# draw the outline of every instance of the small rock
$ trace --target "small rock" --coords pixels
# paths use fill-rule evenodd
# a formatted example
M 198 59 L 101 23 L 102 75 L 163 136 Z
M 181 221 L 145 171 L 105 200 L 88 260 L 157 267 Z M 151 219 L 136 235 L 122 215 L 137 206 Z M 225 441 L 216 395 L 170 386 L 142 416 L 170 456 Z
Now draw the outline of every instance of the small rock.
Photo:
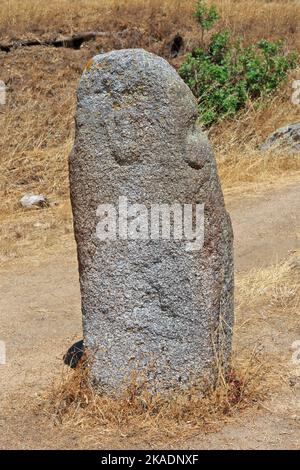
M 276 150 L 282 150 L 284 149 L 288 151 L 288 153 L 292 154 L 300 151 L 300 122 L 299 122 L 278 129 L 274 132 L 261 144 L 260 149 L 262 151 L 266 151 L 272 148 Z
M 75 343 L 69 348 L 67 352 L 63 357 L 64 364 L 68 365 L 69 366 L 74 370 L 77 366 L 84 353 L 84 345 L 83 340 L 80 340 Z
M 299 378 L 295 376 L 291 376 L 289 379 L 289 383 L 290 387 L 295 387 L 293 386 L 297 385 L 298 379 Z
M 38 221 L 34 223 L 33 226 L 35 228 L 45 229 L 49 229 L 50 228 L 50 224 L 48 223 L 43 223 Z
M 29 193 L 23 196 L 20 200 L 20 204 L 25 208 L 39 208 L 48 207 L 49 205 L 47 199 L 44 195 L 40 195 Z

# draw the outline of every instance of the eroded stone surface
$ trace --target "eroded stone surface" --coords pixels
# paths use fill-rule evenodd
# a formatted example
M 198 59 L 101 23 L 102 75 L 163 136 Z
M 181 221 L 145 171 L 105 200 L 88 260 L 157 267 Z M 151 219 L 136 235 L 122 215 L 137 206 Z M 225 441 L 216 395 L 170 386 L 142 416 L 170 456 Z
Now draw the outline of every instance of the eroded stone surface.
M 215 159 L 208 140 L 197 124 L 197 105 L 191 92 L 175 71 L 165 60 L 141 49 L 116 51 L 96 56 L 88 65 L 79 83 L 75 143 L 70 158 L 70 180 L 75 234 L 78 250 L 85 346 L 93 356 L 92 374 L 96 382 L 109 391 L 118 392 L 134 370 L 142 371 L 149 378 L 152 387 L 160 389 L 174 385 L 182 385 L 199 378 L 207 377 L 212 382 L 216 372 L 216 356 L 223 357 L 225 365 L 230 360 L 233 313 L 233 279 L 232 230 L 229 217 L 226 211 L 217 173 Z M 129 204 L 138 203 L 145 204 L 147 208 L 156 203 L 205 204 L 205 228 L 203 249 L 196 251 L 186 251 L 186 240 L 128 240 L 102 241 L 97 238 L 96 229 L 99 219 L 96 214 L 98 205 L 106 203 L 118 205 L 120 196 L 127 196 Z

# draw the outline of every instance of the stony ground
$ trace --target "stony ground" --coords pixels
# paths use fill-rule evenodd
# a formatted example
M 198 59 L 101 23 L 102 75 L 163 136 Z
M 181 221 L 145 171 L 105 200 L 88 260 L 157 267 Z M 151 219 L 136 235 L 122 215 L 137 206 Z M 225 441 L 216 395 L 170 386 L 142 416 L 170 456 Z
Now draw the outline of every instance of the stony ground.
M 0 366 L 1 387 L 0 392 L 0 429 L 0 449 L 59 448 L 148 448 L 153 445 L 140 437 L 109 436 L 105 433 L 96 440 L 90 440 L 77 428 L 65 430 L 59 426 L 54 427 L 51 421 L 35 411 L 39 396 L 50 387 L 52 382 L 61 372 L 63 354 L 72 343 L 81 338 L 81 324 L 80 301 L 75 245 L 70 232 L 57 248 L 44 254 L 43 258 L 34 255 L 16 258 L 3 264 L 0 274 L 1 295 L 0 300 L 0 323 L 1 339 L 7 343 L 7 364 Z M 259 408 L 250 408 L 232 417 L 215 432 L 207 434 L 199 433 L 186 440 L 175 439 L 158 445 L 162 447 L 201 449 L 223 448 L 252 449 L 294 449 L 300 446 L 300 380 L 290 363 L 291 355 L 291 344 L 300 337 L 300 328 L 295 319 L 283 314 L 269 317 L 263 324 L 250 321 L 242 336 L 236 331 L 236 340 L 247 344 L 257 340 L 263 343 L 266 352 L 281 359 L 290 369 L 290 379 L 284 377 L 280 385 Z M 227 205 L 232 217 L 235 235 L 236 272 L 238 276 L 254 268 L 269 267 L 284 259 L 292 252 L 300 248 L 300 194 L 299 175 L 292 180 L 271 186 L 254 194 L 227 197 Z M 247 310 L 243 314 L 244 323 L 248 321 Z

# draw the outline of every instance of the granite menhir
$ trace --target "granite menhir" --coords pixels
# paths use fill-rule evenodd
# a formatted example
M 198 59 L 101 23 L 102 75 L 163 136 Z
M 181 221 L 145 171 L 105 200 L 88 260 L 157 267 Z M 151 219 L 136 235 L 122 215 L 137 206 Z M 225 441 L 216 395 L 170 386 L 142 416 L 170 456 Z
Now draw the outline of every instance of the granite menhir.
M 152 390 L 163 390 L 170 387 L 185 387 L 197 381 L 213 384 L 220 365 L 226 368 L 230 364 L 233 318 L 233 237 L 230 219 L 225 207 L 213 152 L 206 136 L 197 123 L 197 103 L 192 93 L 173 68 L 164 59 L 140 49 L 114 51 L 95 56 L 87 65 L 79 83 L 75 143 L 69 159 L 71 194 L 75 235 L 77 244 L 82 304 L 84 339 L 85 348 L 91 359 L 91 375 L 94 383 L 110 393 L 119 393 L 134 378 L 148 381 Z M 189 239 L 185 231 L 184 216 L 186 207 L 192 207 L 192 221 L 195 227 L 202 207 L 202 225 L 205 239 Z M 154 207 L 162 209 L 158 224 L 158 232 L 153 231 Z M 163 224 L 168 222 L 169 209 L 170 237 Z M 182 219 L 182 230 L 178 225 Z

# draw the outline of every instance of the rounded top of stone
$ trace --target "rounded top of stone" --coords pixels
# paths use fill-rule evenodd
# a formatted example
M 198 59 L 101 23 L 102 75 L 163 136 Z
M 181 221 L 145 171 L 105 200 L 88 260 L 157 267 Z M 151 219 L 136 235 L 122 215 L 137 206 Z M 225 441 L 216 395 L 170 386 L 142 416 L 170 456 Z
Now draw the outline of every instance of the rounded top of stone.
M 110 98 L 116 98 L 115 102 L 117 107 L 121 97 L 121 107 L 126 103 L 132 105 L 141 101 L 146 105 L 146 102 L 156 102 L 162 104 L 168 101 L 168 106 L 173 104 L 178 107 L 180 104 L 193 115 L 197 115 L 197 103 L 190 89 L 179 76 L 174 68 L 163 58 L 142 49 L 122 49 L 97 55 L 88 61 L 80 82 L 78 92 L 78 100 L 87 95 L 97 95 L 102 94 Z
M 128 49 L 114 50 L 106 53 L 98 54 L 88 61 L 84 73 L 89 72 L 93 70 L 93 65 L 96 69 L 100 67 L 104 68 L 109 66 L 124 69 L 132 68 L 136 70 L 148 68 L 148 71 L 159 68 L 159 69 L 163 69 L 167 72 L 172 74 L 174 78 L 178 78 L 176 71 L 165 59 L 141 48 L 137 48 L 135 49 Z

